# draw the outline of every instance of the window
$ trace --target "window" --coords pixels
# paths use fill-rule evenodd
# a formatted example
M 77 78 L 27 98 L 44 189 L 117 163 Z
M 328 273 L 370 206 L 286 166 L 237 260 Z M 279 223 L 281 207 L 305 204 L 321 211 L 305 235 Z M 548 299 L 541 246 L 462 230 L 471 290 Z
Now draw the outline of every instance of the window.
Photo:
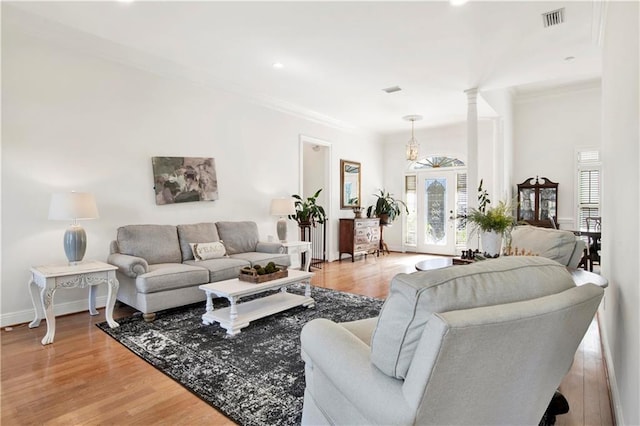
M 586 150 L 578 152 L 577 174 L 577 196 L 578 200 L 577 223 L 579 229 L 586 229 L 586 217 L 600 217 L 600 204 L 601 196 L 600 192 L 601 172 L 601 164 L 598 150 Z
M 467 174 L 464 172 L 457 174 L 456 179 L 456 223 L 455 227 L 456 231 L 455 243 L 457 248 L 466 248 L 467 244 L 467 219 L 466 219 L 468 208 Z
M 407 175 L 405 178 L 405 197 L 406 203 L 409 213 L 406 218 L 405 244 L 413 246 L 417 244 L 417 175 Z

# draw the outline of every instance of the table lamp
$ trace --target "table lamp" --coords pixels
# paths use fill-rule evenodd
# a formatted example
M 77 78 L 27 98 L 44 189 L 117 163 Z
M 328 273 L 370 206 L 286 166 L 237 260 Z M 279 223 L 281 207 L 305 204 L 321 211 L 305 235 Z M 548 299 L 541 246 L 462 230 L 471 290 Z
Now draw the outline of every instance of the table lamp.
M 296 214 L 295 203 L 292 198 L 280 198 L 271 200 L 271 210 L 270 208 L 271 215 L 277 216 L 281 217 L 280 218 L 277 223 L 277 233 L 278 237 L 281 242 L 286 242 L 287 226 L 285 216 Z
M 83 259 L 86 249 L 87 236 L 83 228 L 78 224 L 78 220 L 93 219 L 98 218 L 98 212 L 94 196 L 92 194 L 83 192 L 71 192 L 67 193 L 56 193 L 52 194 L 48 218 L 51 220 L 68 220 L 72 221 L 72 225 L 67 229 L 64 235 L 64 247 L 65 253 L 71 265 L 77 264 Z

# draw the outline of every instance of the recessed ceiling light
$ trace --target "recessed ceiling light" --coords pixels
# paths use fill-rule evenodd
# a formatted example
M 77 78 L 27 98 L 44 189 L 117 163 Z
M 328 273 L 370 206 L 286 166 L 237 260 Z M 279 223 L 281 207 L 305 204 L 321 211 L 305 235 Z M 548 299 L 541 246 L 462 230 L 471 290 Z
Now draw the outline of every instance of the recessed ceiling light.
M 467 0 L 449 0 L 450 4 L 453 6 L 461 6 L 467 3 L 469 1 Z
M 272 64 L 272 67 L 276 69 L 280 69 L 284 67 L 284 65 L 283 64 L 279 62 L 276 62 Z
M 563 59 L 566 61 L 572 61 L 576 58 L 573 56 L 568 56 Z

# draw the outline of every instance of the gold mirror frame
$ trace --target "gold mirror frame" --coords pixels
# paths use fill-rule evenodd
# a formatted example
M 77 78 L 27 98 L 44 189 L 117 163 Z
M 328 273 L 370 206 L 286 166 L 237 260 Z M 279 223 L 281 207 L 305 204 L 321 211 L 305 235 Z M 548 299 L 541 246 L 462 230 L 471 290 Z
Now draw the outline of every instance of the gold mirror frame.
M 341 209 L 351 209 L 361 207 L 361 164 L 358 162 L 340 159 L 340 172 L 341 170 L 340 181 L 341 194 L 340 201 Z

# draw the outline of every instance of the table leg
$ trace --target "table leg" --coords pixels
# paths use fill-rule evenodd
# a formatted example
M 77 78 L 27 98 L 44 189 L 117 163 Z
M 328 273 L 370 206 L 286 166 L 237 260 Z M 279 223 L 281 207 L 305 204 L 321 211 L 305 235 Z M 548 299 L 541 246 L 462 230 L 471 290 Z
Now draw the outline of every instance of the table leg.
M 88 296 L 89 311 L 90 315 L 94 316 L 99 314 L 99 313 L 95 306 L 96 292 L 96 286 L 92 285 L 90 286 L 89 287 L 89 298 Z
M 233 296 L 229 296 L 230 308 L 230 314 L 229 316 L 231 325 L 233 326 L 233 324 L 237 318 L 238 316 L 237 308 L 236 303 L 236 297 Z
M 53 286 L 50 287 L 51 279 L 47 279 L 45 287 L 42 288 L 40 296 L 42 304 L 44 308 L 45 317 L 47 324 L 47 332 L 41 342 L 42 346 L 53 343 L 56 329 L 56 323 L 53 300 L 56 288 Z
M 304 267 L 302 270 L 306 272 L 310 271 L 311 255 L 311 249 L 310 244 L 305 247 L 304 251 L 301 250 L 301 256 L 302 258 L 302 253 L 305 253 L 305 262 Z
M 207 316 L 207 314 L 211 313 L 213 311 L 212 294 L 210 291 L 205 290 L 206 298 L 206 311 L 204 315 L 203 313 L 202 320 L 203 324 L 206 325 L 213 324 L 213 321 L 209 320 Z
M 311 288 L 310 279 L 308 279 L 304 281 L 305 285 L 305 297 L 311 298 Z M 315 305 L 315 303 L 311 303 L 311 304 L 305 306 L 308 308 L 313 308 Z
M 117 293 L 119 286 L 119 282 L 115 276 L 115 272 L 111 271 L 108 275 L 108 290 L 107 303 L 105 309 L 105 316 L 108 324 L 111 328 L 115 328 L 120 326 L 113 318 L 113 310 L 115 305 L 115 301 Z M 92 285 L 89 289 L 93 289 Z M 95 300 L 95 294 L 94 297 Z
M 29 323 L 28 328 L 35 328 L 39 326 L 41 321 L 44 316 L 42 301 L 40 293 L 40 288 L 32 277 L 29 282 L 29 286 L 30 290 L 31 298 L 35 313 L 35 316 L 33 321 Z

